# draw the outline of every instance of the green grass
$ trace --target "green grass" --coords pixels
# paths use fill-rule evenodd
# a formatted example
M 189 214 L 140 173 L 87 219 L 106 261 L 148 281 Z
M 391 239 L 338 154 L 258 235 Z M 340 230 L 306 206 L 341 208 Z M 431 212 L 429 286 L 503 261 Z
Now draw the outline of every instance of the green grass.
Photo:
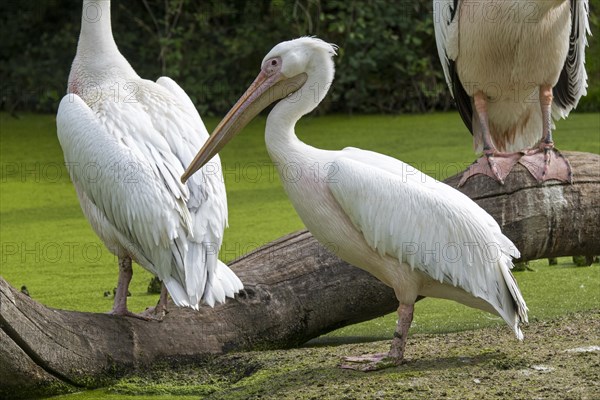
M 108 311 L 112 305 L 112 298 L 102 294 L 116 286 L 117 266 L 115 257 L 107 251 L 91 229 L 82 214 L 72 185 L 63 164 L 62 153 L 56 137 L 54 116 L 26 114 L 17 119 L 0 113 L 1 143 L 0 229 L 1 255 L 0 274 L 15 287 L 26 285 L 33 298 L 49 306 L 66 309 L 97 312 Z M 404 116 L 345 116 L 305 117 L 296 129 L 302 140 L 321 148 L 336 149 L 351 146 L 378 151 L 401 159 L 441 179 L 460 171 L 474 159 L 470 138 L 456 113 Z M 227 187 L 229 207 L 229 224 L 221 254 L 223 261 L 230 261 L 257 247 L 303 226 L 285 195 L 276 172 L 268 157 L 264 144 L 264 118 L 258 118 L 221 153 Z M 560 122 L 556 139 L 561 149 L 585 151 L 600 153 L 600 118 L 598 114 L 573 114 L 568 120 Z M 443 329 L 457 329 L 464 314 L 484 315 L 449 302 L 441 308 L 431 299 L 417 305 L 423 315 L 446 315 L 460 311 L 461 319 L 453 316 L 438 324 Z M 132 310 L 140 311 L 157 300 L 156 295 L 145 294 L 150 274 L 136 265 L 130 290 L 132 294 L 129 301 Z M 519 274 L 524 286 L 531 275 L 531 289 L 524 287 L 526 298 L 530 299 L 535 291 L 536 276 L 547 273 L 541 267 L 539 273 Z M 416 319 L 416 329 L 435 330 L 434 324 Z M 561 269 L 550 269 L 543 281 L 558 277 Z M 207 119 L 206 123 L 210 130 L 217 124 L 217 119 Z M 485 316 L 469 324 L 485 324 Z M 370 324 L 379 333 L 379 319 Z M 556 304 L 557 310 L 564 310 L 568 305 Z M 385 335 L 391 330 L 386 324 Z
M 367 374 L 338 368 L 343 356 L 388 351 L 390 339 L 368 343 L 232 353 L 187 363 L 183 360 L 156 363 L 119 379 L 108 388 L 58 397 L 62 400 L 128 399 L 143 400 L 163 399 L 168 394 L 179 399 L 203 398 L 216 400 L 253 399 L 303 400 L 322 399 L 386 399 L 390 398 L 411 399 L 532 399 L 536 398 L 553 399 L 600 399 L 600 385 L 597 378 L 598 352 L 571 352 L 576 348 L 586 348 L 597 345 L 600 328 L 600 310 L 569 314 L 558 318 L 532 323 L 524 327 L 525 340 L 519 343 L 505 326 L 436 335 L 432 334 L 416 335 L 410 338 L 406 349 L 407 364 Z M 547 370 L 539 371 L 540 366 Z
M 520 271 L 514 273 L 524 297 L 530 310 L 529 317 L 530 322 L 552 319 L 569 312 L 597 309 L 600 307 L 600 268 L 597 263 L 590 267 L 576 267 L 569 258 L 561 258 L 557 266 L 549 266 L 547 260 L 539 260 L 529 263 L 534 271 Z M 452 301 L 439 299 L 427 298 L 415 304 L 414 318 L 411 328 L 411 334 L 455 332 L 492 326 L 501 326 L 506 323 L 499 317 L 473 309 Z M 338 343 L 346 343 L 369 340 L 385 340 L 390 338 L 396 326 L 397 315 L 393 313 L 385 316 L 339 329 L 311 342 L 315 344 Z

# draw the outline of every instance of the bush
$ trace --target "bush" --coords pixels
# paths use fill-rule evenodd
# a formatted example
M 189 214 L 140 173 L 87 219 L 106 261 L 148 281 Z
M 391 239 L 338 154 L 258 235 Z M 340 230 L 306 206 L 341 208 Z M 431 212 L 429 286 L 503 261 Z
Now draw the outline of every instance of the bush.
M 176 80 L 187 92 L 203 115 L 223 115 L 242 93 L 257 73 L 263 56 L 278 42 L 304 35 L 314 35 L 339 45 L 336 78 L 331 94 L 319 110 L 346 113 L 399 113 L 449 109 L 451 102 L 436 52 L 430 0 L 392 2 L 381 0 L 355 1 L 327 0 L 266 0 L 249 2 L 241 0 L 214 0 L 199 2 L 191 0 L 143 0 L 134 2 L 113 1 L 112 12 L 114 35 L 121 51 L 140 75 L 151 80 L 165 74 Z M 0 18 L 4 40 L 0 49 L 0 72 L 3 78 L 0 84 L 0 109 L 54 112 L 65 90 L 70 65 L 75 53 L 80 21 L 80 0 L 53 0 L 45 2 L 35 0 L 3 1 L 0 5 Z M 598 42 L 594 36 L 590 41 L 589 55 L 598 56 L 592 61 L 588 55 L 590 83 L 588 98 L 582 100 L 580 110 L 599 110 L 600 103 Z M 592 30 L 597 31 L 598 19 L 592 14 Z

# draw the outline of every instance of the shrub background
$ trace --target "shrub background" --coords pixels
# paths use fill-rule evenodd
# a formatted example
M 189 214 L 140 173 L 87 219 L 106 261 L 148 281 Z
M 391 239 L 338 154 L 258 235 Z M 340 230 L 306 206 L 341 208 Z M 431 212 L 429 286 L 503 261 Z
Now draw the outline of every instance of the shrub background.
M 184 0 L 115 0 L 112 5 L 113 32 L 120 50 L 142 77 L 155 80 L 163 74 L 172 77 L 187 91 L 202 115 L 223 115 L 241 94 L 257 73 L 263 57 L 276 43 L 303 35 L 314 35 L 339 45 L 339 56 L 335 58 L 337 68 L 335 83 L 320 112 L 352 113 L 406 113 L 446 110 L 453 106 L 445 84 L 435 45 L 431 0 L 393 1 L 373 0 L 363 1 L 313 0 L 214 0 L 206 1 Z M 14 114 L 19 111 L 55 112 L 61 98 L 64 94 L 70 65 L 75 54 L 80 25 L 81 0 L 5 0 L 0 3 L 1 44 L 0 49 L 0 109 Z M 599 0 L 591 0 L 591 37 L 586 59 L 589 78 L 588 96 L 580 102 L 579 111 L 598 111 L 600 107 L 600 50 L 597 37 Z

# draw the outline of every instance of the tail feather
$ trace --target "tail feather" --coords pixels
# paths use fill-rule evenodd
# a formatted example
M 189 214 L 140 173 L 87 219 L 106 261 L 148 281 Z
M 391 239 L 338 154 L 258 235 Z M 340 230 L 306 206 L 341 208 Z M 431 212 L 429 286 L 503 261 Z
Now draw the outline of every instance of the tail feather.
M 207 255 L 208 251 L 205 243 L 201 243 L 189 242 L 188 250 L 185 257 L 185 288 L 190 304 L 198 305 L 206 288 L 207 282 L 212 271 L 209 265 L 210 261 L 210 257 Z
M 182 307 L 190 307 L 197 310 L 198 308 L 198 303 L 190 303 L 189 298 L 186 291 L 180 283 L 176 280 L 170 277 L 169 277 L 163 281 L 172 299 L 177 306 Z
M 224 303 L 227 297 L 233 298 L 239 291 L 243 289 L 243 285 L 241 281 L 229 267 L 216 258 L 217 266 L 215 270 L 215 274 L 209 277 L 204 294 L 203 300 L 212 307 L 216 304 Z
M 227 297 L 233 298 L 243 287 L 242 283 L 232 270 L 217 258 L 217 252 L 211 243 L 204 243 L 189 242 L 180 243 L 172 248 L 172 260 L 178 265 L 169 276 L 159 276 L 164 283 L 175 304 L 180 307 L 189 307 L 197 310 L 202 301 L 213 308 L 215 304 L 224 303 Z M 183 249 L 184 256 L 179 256 Z
M 219 267 L 218 269 L 221 281 L 222 281 L 225 289 L 226 296 L 232 298 L 234 297 L 234 295 L 243 289 L 243 284 L 236 274 L 225 264 L 218 259 Z
M 512 262 L 509 257 L 503 257 L 500 263 L 500 267 L 506 286 L 511 297 L 511 306 L 509 310 L 513 312 L 507 312 L 507 310 L 502 310 L 501 315 L 506 322 L 513 327 L 513 329 L 518 340 L 523 340 L 524 336 L 519 326 L 522 323 L 528 323 L 528 308 L 513 275 L 510 270 L 513 266 Z

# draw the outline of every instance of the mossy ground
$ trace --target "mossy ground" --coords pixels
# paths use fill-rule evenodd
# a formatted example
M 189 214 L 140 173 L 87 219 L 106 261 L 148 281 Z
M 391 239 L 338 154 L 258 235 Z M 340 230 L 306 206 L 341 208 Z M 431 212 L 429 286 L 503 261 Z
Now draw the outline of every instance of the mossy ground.
M 124 378 L 109 388 L 70 396 L 60 396 L 60 400 L 129 398 L 158 400 L 162 398 L 207 399 L 440 399 L 600 399 L 600 309 L 570 314 L 552 320 L 535 322 L 524 327 L 526 339 L 519 343 L 505 326 L 444 334 L 416 334 L 409 337 L 405 365 L 368 373 L 339 369 L 342 356 L 387 351 L 390 340 L 367 343 L 310 346 L 287 350 L 236 353 L 194 362 L 177 361 L 163 362 Z

